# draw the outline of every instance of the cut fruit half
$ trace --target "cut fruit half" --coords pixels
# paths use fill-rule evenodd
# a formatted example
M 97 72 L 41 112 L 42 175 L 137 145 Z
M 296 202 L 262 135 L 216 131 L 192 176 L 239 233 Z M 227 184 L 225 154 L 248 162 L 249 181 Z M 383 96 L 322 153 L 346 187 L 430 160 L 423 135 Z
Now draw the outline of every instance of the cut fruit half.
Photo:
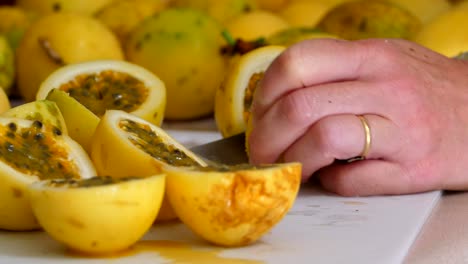
M 45 99 L 52 89 L 57 89 L 62 90 L 82 104 L 100 118 L 109 109 L 122 110 L 131 113 L 157 125 L 161 124 L 163 120 L 166 100 L 166 91 L 164 83 L 154 74 L 142 67 L 132 63 L 118 60 L 98 60 L 94 61 L 72 64 L 61 67 L 50 75 L 47 78 L 41 85 L 37 94 L 36 99 Z
M 12 108 L 1 114 L 1 116 L 8 117 L 13 117 L 25 119 L 35 121 L 35 120 L 39 121 L 46 126 L 59 129 L 63 134 L 68 134 L 66 124 L 62 114 L 59 108 L 55 102 L 47 100 L 39 100 L 19 105 Z
M 96 129 L 92 140 L 91 157 L 95 165 L 99 175 L 108 175 L 114 177 L 124 177 L 128 175 L 133 175 L 146 176 L 163 171 L 166 166 L 202 166 L 206 165 L 204 161 L 175 140 L 161 128 L 136 116 L 120 110 L 108 110 L 99 123 Z
M 215 101 L 215 118 L 216 124 L 223 137 L 228 137 L 245 131 L 246 127 L 246 123 L 250 114 L 250 104 L 251 106 L 254 91 L 258 83 L 263 77 L 264 73 L 271 63 L 280 53 L 284 51 L 285 47 L 277 45 L 270 45 L 255 49 L 241 56 L 238 60 L 234 61 L 226 76 L 226 78 L 220 87 L 216 92 Z
M 57 89 L 52 89 L 47 96 L 46 99 L 55 103 L 59 108 L 64 118 L 64 121 L 69 132 L 69 136 L 79 143 L 89 154 L 91 146 L 91 139 L 98 124 L 100 119 L 92 112 L 82 104 L 80 103 L 74 98 L 70 96 L 65 92 Z
M 170 202 L 179 218 L 195 233 L 208 241 L 217 245 L 228 246 L 241 246 L 253 243 L 278 223 L 293 205 L 299 189 L 301 177 L 301 165 L 297 163 L 285 163 L 268 165 L 257 167 L 247 165 L 194 168 L 171 168 L 166 171 L 167 177 L 167 192 Z
M 96 175 L 94 167 L 89 157 L 80 145 L 57 129 L 48 129 L 41 122 L 15 118 L 0 117 L 0 146 L 0 201 L 0 229 L 15 230 L 31 230 L 39 227 L 31 209 L 29 197 L 27 191 L 29 184 L 40 180 L 69 178 L 73 179 L 88 178 Z
M 114 177 L 125 177 L 129 175 L 147 176 L 162 172 L 168 167 L 177 166 L 207 166 L 204 161 L 171 137 L 163 130 L 159 127 L 138 117 L 120 110 L 108 110 L 101 120 L 96 129 L 92 140 L 91 149 L 91 158 L 95 165 L 99 175 L 108 175 Z M 162 220 L 168 220 L 175 216 L 171 211 L 172 209 L 165 199 L 162 207 L 165 209 L 161 211 Z
M 44 230 L 54 238 L 73 250 L 88 254 L 106 254 L 126 249 L 140 239 L 151 226 L 160 208 L 165 188 L 165 175 L 161 174 L 145 178 L 130 177 L 117 179 L 109 177 L 95 177 L 84 180 L 51 180 L 34 183 L 30 189 L 30 193 L 33 211 Z

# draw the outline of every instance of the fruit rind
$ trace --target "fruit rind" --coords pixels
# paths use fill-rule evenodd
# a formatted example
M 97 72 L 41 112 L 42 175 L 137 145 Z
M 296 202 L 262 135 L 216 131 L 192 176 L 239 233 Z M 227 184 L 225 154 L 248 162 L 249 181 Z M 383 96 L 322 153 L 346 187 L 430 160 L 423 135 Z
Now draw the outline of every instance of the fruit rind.
M 164 117 L 164 113 L 166 97 L 166 93 L 165 84 L 154 74 L 142 67 L 129 62 L 117 60 L 97 60 L 89 62 L 77 63 L 65 66 L 55 71 L 42 83 L 36 96 L 37 100 L 46 98 L 51 89 L 57 88 L 68 81 L 72 80 L 77 76 L 83 74 L 89 74 L 101 72 L 106 70 L 127 73 L 141 81 L 149 91 L 147 99 L 139 108 L 131 113 L 160 126 Z M 157 111 L 155 112 L 155 106 L 157 107 Z
M 121 110 L 108 110 L 99 123 L 92 140 L 91 149 L 91 157 L 95 165 L 99 175 L 108 175 L 114 177 L 123 177 L 132 174 L 145 176 L 164 171 L 169 165 L 153 157 L 142 149 L 130 142 L 127 135 L 119 126 L 119 122 L 123 120 L 135 121 L 136 123 L 146 125 L 154 132 L 166 142 L 172 145 L 177 149 L 182 149 L 191 158 L 201 166 L 207 165 L 206 163 L 171 137 L 163 130 L 159 127 L 139 117 Z M 131 160 L 128 159 L 131 155 Z
M 157 174 L 149 177 L 129 180 L 105 185 L 85 187 L 50 187 L 48 181 L 38 182 L 31 185 L 30 192 L 32 207 L 39 222 L 47 233 L 73 250 L 88 254 L 106 254 L 126 249 L 141 238 L 151 226 L 159 210 L 163 198 L 165 182 L 165 174 Z
M 36 182 L 40 180 L 38 176 L 24 174 L 3 162 L 0 162 L 0 229 L 20 231 L 39 229 L 39 226 L 33 214 L 30 204 L 28 192 L 28 186 L 32 183 Z M 80 166 L 77 167 L 81 170 L 77 174 L 84 178 L 88 178 L 96 174 L 91 161 L 80 145 L 65 135 L 60 135 L 61 139 L 69 152 L 69 159 Z M 30 125 L 33 121 L 15 118 L 11 118 L 1 117 L 0 122 L 5 125 L 13 121 L 15 124 L 23 124 Z
M 253 243 L 280 221 L 291 207 L 297 195 L 300 183 L 301 167 L 300 163 L 274 164 L 270 168 L 256 169 L 243 169 L 231 171 L 212 171 L 200 169 L 174 168 L 166 171 L 167 177 L 167 194 L 172 205 L 179 218 L 194 232 L 211 243 L 223 246 L 241 246 Z
M 253 74 L 264 72 L 271 63 L 280 53 L 284 51 L 285 46 L 277 45 L 270 45 L 255 49 L 245 54 L 233 63 L 220 87 L 216 92 L 215 99 L 215 112 L 214 114 L 217 127 L 220 131 L 223 137 L 231 136 L 245 131 L 246 127 L 246 121 L 244 117 L 244 107 L 245 91 Z

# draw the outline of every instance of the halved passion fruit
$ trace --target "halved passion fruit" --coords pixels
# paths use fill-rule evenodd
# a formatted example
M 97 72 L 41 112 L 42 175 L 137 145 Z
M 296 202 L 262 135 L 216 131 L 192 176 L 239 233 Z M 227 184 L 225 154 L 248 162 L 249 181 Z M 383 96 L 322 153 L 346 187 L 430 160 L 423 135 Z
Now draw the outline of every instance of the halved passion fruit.
M 91 149 L 91 158 L 95 165 L 99 175 L 108 175 L 114 177 L 124 177 L 128 175 L 148 176 L 165 171 L 165 167 L 178 166 L 206 166 L 204 161 L 171 137 L 163 130 L 159 127 L 138 117 L 120 110 L 108 110 L 102 118 L 96 129 L 92 140 Z M 175 217 L 170 206 L 165 199 L 158 220 L 168 220 Z
M 38 100 L 16 106 L 8 110 L 1 114 L 1 116 L 8 117 L 13 117 L 25 119 L 35 121 L 35 120 L 39 121 L 46 126 L 48 126 L 52 129 L 59 129 L 63 134 L 67 134 L 67 127 L 65 121 L 61 112 L 59 108 L 55 102 L 47 100 Z
M 97 116 L 82 104 L 62 90 L 53 89 L 47 94 L 46 100 L 50 100 L 56 104 L 60 110 L 67 128 L 69 132 L 69 136 L 79 143 L 89 154 L 91 146 L 91 140 L 100 118 Z
M 285 47 L 277 45 L 270 45 L 255 49 L 241 56 L 238 60 L 234 61 L 227 73 L 226 78 L 222 84 L 216 92 L 215 101 L 215 118 L 216 124 L 223 137 L 231 136 L 245 131 L 248 118 L 250 114 L 250 108 L 252 101 L 254 91 L 258 83 L 263 77 L 265 71 L 271 63 L 280 53 L 284 51 Z
M 67 65 L 60 68 L 47 77 L 47 78 L 41 85 L 37 94 L 36 99 L 45 99 L 52 89 L 57 89 L 62 90 L 82 104 L 100 118 L 109 109 L 121 110 L 131 113 L 157 125 L 161 124 L 163 120 L 166 100 L 166 91 L 164 83 L 154 74 L 142 67 L 129 62 L 117 60 L 98 60 Z
M 142 237 L 151 226 L 159 210 L 163 197 L 165 185 L 165 175 L 161 174 L 145 178 L 129 177 L 117 179 L 110 177 L 95 177 L 83 180 L 67 179 L 58 179 L 38 182 L 33 184 L 30 189 L 31 202 L 34 213 L 44 230 L 54 238 L 73 250 L 89 254 L 101 254 L 110 253 L 128 248 Z
M 171 168 L 166 171 L 167 177 L 167 193 L 169 200 L 180 219 L 197 234 L 208 241 L 217 245 L 228 246 L 241 246 L 253 243 L 278 223 L 291 207 L 297 197 L 301 176 L 301 165 L 297 163 L 284 163 L 256 167 L 249 165 L 226 166 L 195 168 Z
M 75 179 L 88 178 L 97 174 L 90 159 L 81 146 L 58 129 L 48 129 L 43 123 L 24 119 L 1 117 L 0 122 L 0 170 L 0 229 L 15 230 L 31 230 L 39 227 L 31 208 L 27 191 L 28 185 L 39 180 L 52 179 Z

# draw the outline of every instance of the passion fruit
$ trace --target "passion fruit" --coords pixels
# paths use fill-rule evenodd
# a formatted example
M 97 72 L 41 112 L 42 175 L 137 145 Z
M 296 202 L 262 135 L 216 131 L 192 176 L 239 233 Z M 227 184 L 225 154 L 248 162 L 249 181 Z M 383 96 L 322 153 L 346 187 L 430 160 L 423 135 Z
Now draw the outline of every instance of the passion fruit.
M 389 1 L 406 9 L 413 14 L 418 17 L 423 24 L 425 24 L 436 18 L 440 15 L 450 10 L 452 6 L 449 0 L 432 0 L 430 3 L 424 0 L 410 0 L 412 1 L 404 0 L 389 0 Z
M 6 38 L 0 35 L 0 87 L 6 94 L 10 94 L 14 83 L 15 75 L 15 69 L 14 52 Z
M 136 116 L 120 110 L 108 110 L 99 122 L 92 139 L 91 148 L 91 158 L 96 167 L 99 175 L 108 175 L 114 177 L 124 177 L 128 175 L 133 175 L 146 176 L 158 173 L 164 172 L 166 167 L 177 166 L 207 166 L 204 161 L 167 134 L 163 129 Z M 162 207 L 165 209 L 161 211 L 162 219 L 167 220 L 175 216 L 171 211 L 171 206 L 164 199 Z
M 370 1 L 364 0 L 356 0 L 342 3 L 329 10 L 318 23 L 317 27 L 324 31 L 344 39 L 353 40 L 371 38 L 400 38 L 409 39 L 421 29 L 422 24 L 419 18 L 405 8 L 387 1 L 379 0 Z
M 16 0 L 16 5 L 30 12 L 33 12 L 39 15 L 46 15 L 51 13 L 64 12 L 69 12 L 84 15 L 90 16 L 94 14 L 99 10 L 110 3 L 114 0 L 39 0 L 41 1 L 33 0 Z
M 264 41 L 270 45 L 274 45 L 289 46 L 304 40 L 310 39 L 325 38 L 331 38 L 338 39 L 338 37 L 329 33 L 320 30 L 315 28 L 307 27 L 291 27 L 284 30 L 278 32 L 274 34 Z
M 259 38 L 266 38 L 273 34 L 277 32 L 285 29 L 290 26 L 288 22 L 282 17 L 278 14 L 273 12 L 260 9 L 258 9 L 251 12 L 244 13 L 232 19 L 226 23 L 226 27 L 227 31 L 231 34 L 234 39 L 240 39 L 244 40 L 249 41 L 255 40 Z
M 156 0 L 114 0 L 109 4 L 102 8 L 95 16 L 98 19 L 111 29 L 120 40 L 123 46 L 124 45 L 129 35 L 138 24 L 148 17 L 166 8 L 168 1 Z
M 47 96 L 46 100 L 54 102 L 58 106 L 63 117 L 66 125 L 69 136 L 81 145 L 89 155 L 91 146 L 91 139 L 94 132 L 99 121 L 99 117 L 89 110 L 87 108 L 65 92 L 57 89 L 52 89 Z
M 279 13 L 291 26 L 296 27 L 315 27 L 318 22 L 330 9 L 330 5 L 320 1 L 300 0 L 296 1 L 289 1 Z
M 68 134 L 66 124 L 62 114 L 59 108 L 55 102 L 48 100 L 37 100 L 29 103 L 21 104 L 10 109 L 1 114 L 1 116 L 8 117 L 12 117 L 25 119 L 35 121 L 39 121 L 47 128 L 60 130 L 62 134 Z
M 0 114 L 3 113 L 11 108 L 11 104 L 8 96 L 4 90 L 0 88 Z
M 95 177 L 83 180 L 67 179 L 59 179 L 43 181 L 32 184 L 30 194 L 33 211 L 40 224 L 50 236 L 75 251 L 88 254 L 107 254 L 126 249 L 140 239 L 150 228 L 159 210 L 163 197 L 165 185 L 165 175 L 161 174 L 145 178 L 129 177 L 117 179 L 110 177 Z
M 246 127 L 246 123 L 250 114 L 250 108 L 253 98 L 253 94 L 258 83 L 263 77 L 264 72 L 271 63 L 280 53 L 284 51 L 285 46 L 273 45 L 267 45 L 253 50 L 243 55 L 233 62 L 226 75 L 222 84 L 216 92 L 215 101 L 215 112 L 214 114 L 217 127 L 223 137 L 228 137 L 245 131 Z
M 2 134 L 0 145 L 0 196 L 0 229 L 15 230 L 31 230 L 39 227 L 31 209 L 29 196 L 27 190 L 29 185 L 34 182 L 47 179 L 75 179 L 88 178 L 96 175 L 94 167 L 88 156 L 81 146 L 58 129 L 48 129 L 39 121 L 34 121 L 16 118 L 0 117 L 0 134 Z
M 126 53 L 128 60 L 148 69 L 161 78 L 167 89 L 167 105 L 165 115 L 166 119 L 179 120 L 187 120 L 202 117 L 213 113 L 214 102 L 214 92 L 221 82 L 225 71 L 225 59 L 219 51 L 224 44 L 221 34 L 222 29 L 219 23 L 213 18 L 204 12 L 193 9 L 184 8 L 169 8 L 145 20 L 135 28 L 126 45 Z
M 5 6 L 0 6 L 0 18 L 1 16 L 0 25 L 0 35 L 4 35 L 8 41 L 12 49 L 15 50 L 19 43 L 24 33 L 31 23 L 31 19 L 32 20 L 25 10 L 16 6 L 7 6 L 3 5 Z
M 208 241 L 217 245 L 232 247 L 233 246 L 244 246 L 255 242 L 264 234 L 273 228 L 283 217 L 293 205 L 299 189 L 301 176 L 301 165 L 297 163 L 284 163 L 256 167 L 249 165 L 206 167 L 201 168 L 173 167 L 167 170 L 167 192 L 170 202 L 181 221 L 189 227 L 192 231 Z
M 430 49 L 446 56 L 451 57 L 458 55 L 460 53 L 468 50 L 468 40 L 465 28 L 459 26 L 468 22 L 467 11 L 468 13 L 468 2 L 465 1 L 455 6 L 450 10 L 440 15 L 425 25 L 411 40 Z
M 213 0 L 207 9 L 208 14 L 209 14 L 223 24 L 225 24 L 232 19 L 243 14 L 251 12 L 258 9 L 257 5 L 256 0 L 223 0 L 221 1 L 217 0 Z
M 166 91 L 164 83 L 155 75 L 151 72 L 140 66 L 129 62 L 117 60 L 98 60 L 68 65 L 60 68 L 47 77 L 41 85 L 35 99 L 45 99 L 52 89 L 57 89 L 65 92 L 83 105 L 97 116 L 99 117 L 103 116 L 106 110 L 110 109 L 126 111 L 142 118 L 156 125 L 161 125 L 164 115 L 166 96 Z
M 19 94 L 23 97 L 26 102 L 32 101 L 36 98 L 36 94 L 40 85 L 51 73 L 59 68 L 68 64 L 104 59 L 123 60 L 123 52 L 119 42 L 115 35 L 104 25 L 96 19 L 88 16 L 66 13 L 58 13 L 44 16 L 32 24 L 24 34 L 16 53 L 17 86 Z

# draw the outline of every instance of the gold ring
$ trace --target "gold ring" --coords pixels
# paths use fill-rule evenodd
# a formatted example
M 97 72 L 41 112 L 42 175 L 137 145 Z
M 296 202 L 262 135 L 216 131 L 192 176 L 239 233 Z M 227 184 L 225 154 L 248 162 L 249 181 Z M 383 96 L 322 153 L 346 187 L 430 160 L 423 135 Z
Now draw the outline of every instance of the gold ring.
M 370 127 L 366 118 L 362 115 L 357 115 L 357 116 L 360 120 L 363 126 L 365 134 L 365 141 L 363 149 L 360 155 L 358 156 L 347 160 L 348 163 L 356 161 L 365 160 L 370 150 L 371 144 L 371 134 Z

